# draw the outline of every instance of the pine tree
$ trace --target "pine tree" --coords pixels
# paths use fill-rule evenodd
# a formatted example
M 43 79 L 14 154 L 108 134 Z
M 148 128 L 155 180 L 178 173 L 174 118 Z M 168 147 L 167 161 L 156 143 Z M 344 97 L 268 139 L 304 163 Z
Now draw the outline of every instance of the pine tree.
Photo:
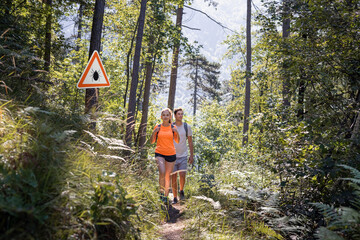
M 220 72 L 219 70 L 221 66 L 219 63 L 213 62 L 209 62 L 206 57 L 200 54 L 197 50 L 195 54 L 190 54 L 186 57 L 182 63 L 182 67 L 186 67 L 187 72 L 186 76 L 192 80 L 189 85 L 189 89 L 193 89 L 192 99 L 191 101 L 193 104 L 193 115 L 196 115 L 197 104 L 206 98 L 210 98 L 211 100 L 215 100 L 220 101 L 220 93 L 218 90 L 220 89 L 221 85 L 218 79 Z

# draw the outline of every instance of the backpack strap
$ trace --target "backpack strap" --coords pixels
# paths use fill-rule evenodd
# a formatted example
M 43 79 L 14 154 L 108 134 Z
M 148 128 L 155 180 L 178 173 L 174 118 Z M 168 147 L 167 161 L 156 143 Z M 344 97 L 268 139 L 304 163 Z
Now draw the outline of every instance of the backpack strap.
M 157 142 L 159 132 L 161 131 L 159 130 L 156 135 L 156 140 Z M 171 126 L 172 130 L 174 127 L 175 123 L 172 123 Z M 158 124 L 157 127 L 159 127 L 161 130 L 161 124 Z M 174 137 L 174 133 L 173 131 L 173 135 Z
M 184 123 L 184 127 L 186 134 L 186 138 L 188 138 L 188 125 L 185 121 Z

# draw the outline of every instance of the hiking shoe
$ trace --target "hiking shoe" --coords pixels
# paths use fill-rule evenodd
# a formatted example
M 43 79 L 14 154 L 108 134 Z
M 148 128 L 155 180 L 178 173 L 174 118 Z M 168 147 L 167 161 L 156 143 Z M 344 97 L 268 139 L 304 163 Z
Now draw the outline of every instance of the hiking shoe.
M 164 205 L 169 206 L 170 204 L 168 197 L 162 196 L 162 199 L 161 200 Z
M 165 193 L 160 193 L 160 201 L 162 201 L 163 202 L 165 197 L 164 194 Z
M 180 196 L 180 200 L 185 200 L 184 192 L 182 189 L 179 193 Z
M 178 203 L 178 201 L 177 197 L 174 197 L 173 201 L 173 205 L 174 204 Z

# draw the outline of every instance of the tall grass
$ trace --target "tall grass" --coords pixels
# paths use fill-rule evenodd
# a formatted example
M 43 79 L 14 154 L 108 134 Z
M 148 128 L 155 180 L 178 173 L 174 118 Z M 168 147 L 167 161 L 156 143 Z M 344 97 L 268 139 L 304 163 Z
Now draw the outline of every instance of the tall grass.
M 147 177 L 141 181 L 139 175 L 134 173 L 138 167 L 131 159 L 136 154 L 118 139 L 97 135 L 85 130 L 84 117 L 73 115 L 59 114 L 54 111 L 28 106 L 24 106 L 3 100 L 0 109 L 0 231 L 0 239 L 130 239 L 151 238 L 157 230 L 155 226 L 160 222 L 163 214 L 160 209 L 160 204 L 157 200 L 156 189 L 152 178 Z

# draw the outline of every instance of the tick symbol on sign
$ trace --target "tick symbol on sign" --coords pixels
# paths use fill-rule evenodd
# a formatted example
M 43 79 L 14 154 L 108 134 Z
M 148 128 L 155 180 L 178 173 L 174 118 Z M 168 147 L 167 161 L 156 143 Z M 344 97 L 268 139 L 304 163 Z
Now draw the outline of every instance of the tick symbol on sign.
M 98 70 L 92 70 L 92 78 L 94 81 L 98 81 L 100 77 L 100 74 Z

